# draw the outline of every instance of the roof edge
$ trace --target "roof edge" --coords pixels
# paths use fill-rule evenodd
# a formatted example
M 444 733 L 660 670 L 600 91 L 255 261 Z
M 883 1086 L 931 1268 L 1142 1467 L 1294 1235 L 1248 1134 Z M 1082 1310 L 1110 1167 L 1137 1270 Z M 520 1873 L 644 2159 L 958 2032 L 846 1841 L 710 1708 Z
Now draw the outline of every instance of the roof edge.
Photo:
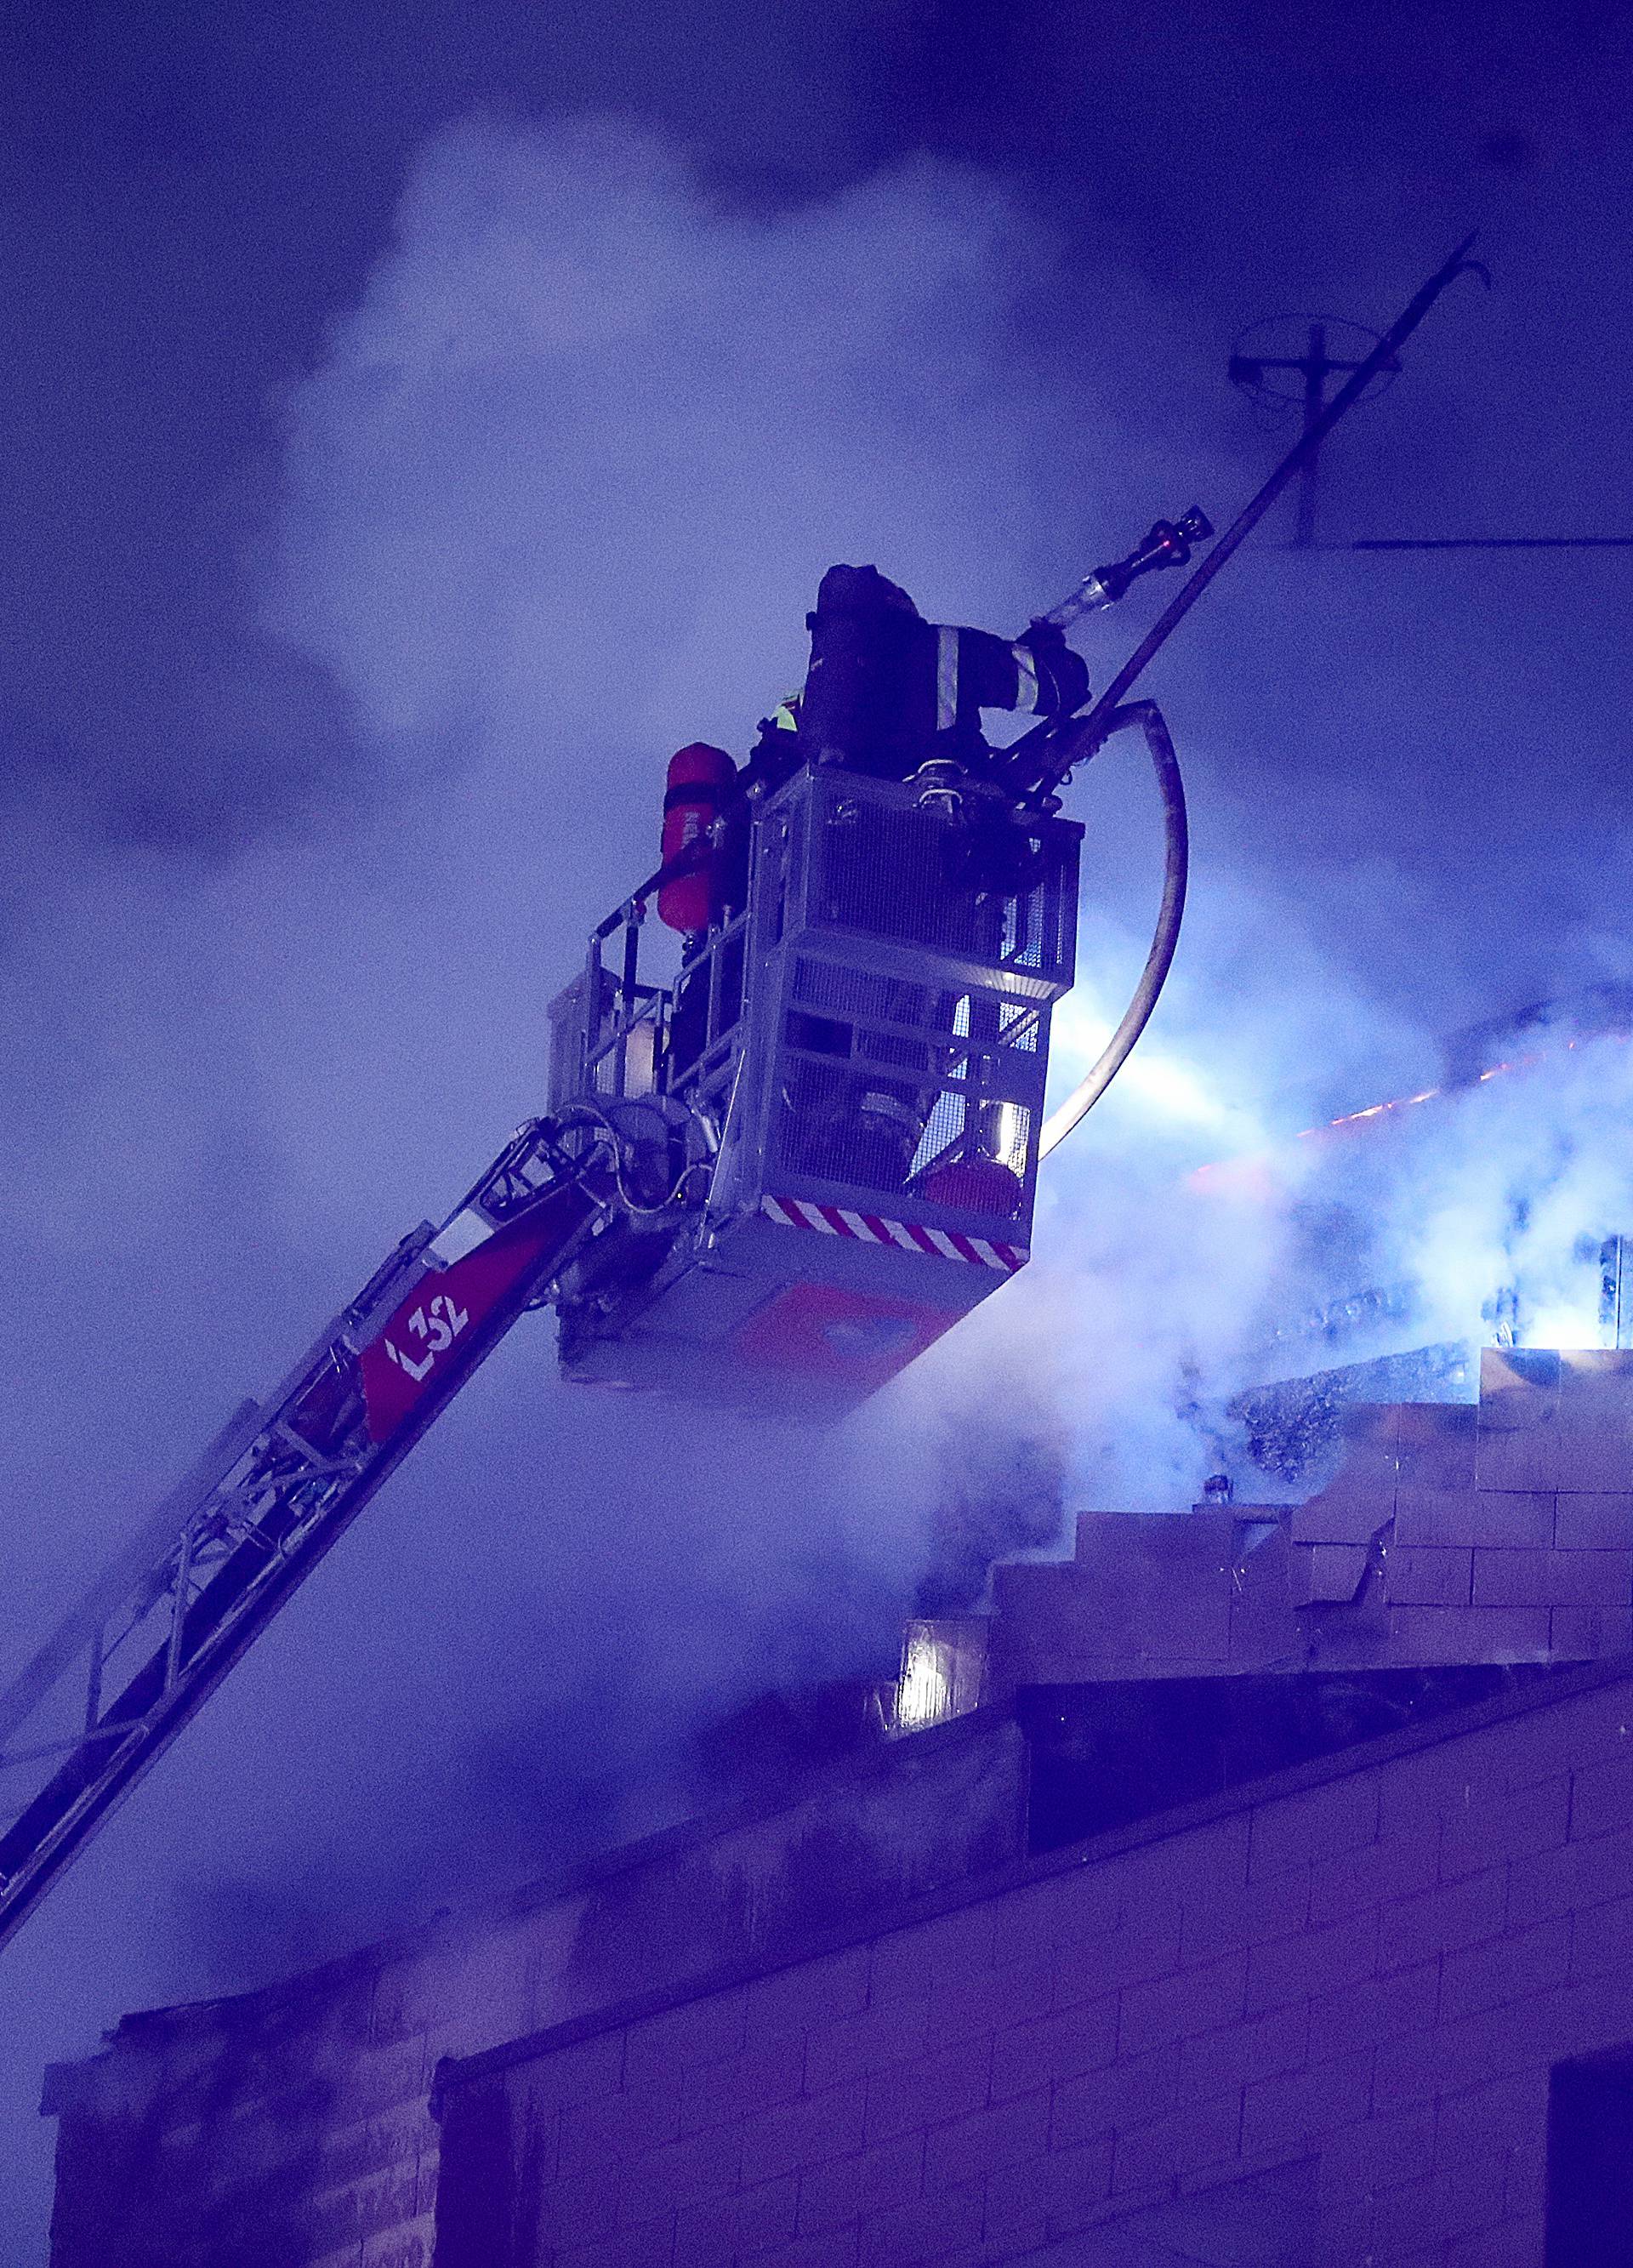
M 1223 1792 L 929 1893 L 886 1911 L 884 1919 L 819 1933 L 798 1947 L 769 1955 L 747 1955 L 467 2057 L 444 2057 L 435 2067 L 430 2093 L 431 2115 L 440 2121 L 447 2093 L 519 2064 L 680 2006 L 791 1969 L 1009 1892 L 1190 1832 L 1216 1821 L 1323 1786 L 1596 1690 L 1633 1682 L 1633 1654 L 1556 1670 L 1555 1676 L 1242 1784 Z M 989 1712 L 980 1709 L 960 1722 L 978 1724 Z

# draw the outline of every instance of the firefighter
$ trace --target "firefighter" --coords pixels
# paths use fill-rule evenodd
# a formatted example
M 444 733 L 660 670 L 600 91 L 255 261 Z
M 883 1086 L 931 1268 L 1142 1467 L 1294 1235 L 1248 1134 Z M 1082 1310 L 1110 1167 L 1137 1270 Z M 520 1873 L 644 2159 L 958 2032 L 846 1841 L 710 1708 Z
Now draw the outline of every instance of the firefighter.
M 983 709 L 1068 716 L 1087 698 L 1087 669 L 1056 625 L 1037 622 L 1016 642 L 975 629 L 927 622 L 905 591 L 871 566 L 835 565 L 824 575 L 808 625 L 812 639 L 810 667 L 798 710 L 798 760 L 896 780 L 923 777 L 927 795 L 958 814 L 945 835 L 945 878 L 975 931 L 998 915 L 998 901 L 1026 887 L 1031 877 L 1032 844 L 995 785 L 982 786 L 995 768 L 981 721 Z M 923 1066 L 934 1046 L 905 1039 L 874 1039 L 869 1060 L 879 1067 L 864 1080 L 807 1062 L 790 1101 L 801 1131 L 808 1170 L 891 1191 L 908 1186 L 938 1089 L 920 1078 L 892 1076 L 886 1064 Z M 807 1051 L 853 1060 L 857 1041 L 849 1020 L 806 1013 L 791 1019 L 791 1036 Z M 874 1012 L 897 1024 L 914 1022 L 929 1009 L 918 987 L 885 976 L 856 978 Z M 1019 1182 L 995 1166 L 986 1185 L 1006 1184 L 1019 1203 Z
M 978 774 L 991 760 L 980 725 L 982 710 L 1005 710 L 1047 717 L 1070 714 L 1082 704 L 1089 692 L 1086 667 L 1054 624 L 1034 622 L 1019 641 L 977 630 L 931 623 L 923 617 L 907 593 L 872 567 L 835 564 L 823 576 L 815 610 L 806 617 L 812 640 L 810 666 L 798 713 L 801 761 L 836 763 L 877 777 L 908 778 L 928 760 L 949 759 Z
M 747 786 L 771 789 L 811 763 L 900 781 L 923 776 L 926 799 L 957 814 L 945 832 L 947 891 L 966 909 L 972 936 L 1002 917 L 1001 902 L 1030 883 L 1033 846 L 991 777 L 996 768 L 981 725 L 984 709 L 1054 716 L 1071 714 L 1088 696 L 1087 670 L 1054 624 L 1034 622 L 1019 640 L 925 621 L 907 593 L 872 566 L 834 565 L 823 577 L 808 624 L 812 654 L 804 688 L 763 722 L 747 771 L 735 777 L 724 752 L 694 745 L 673 759 L 665 853 L 679 849 L 686 825 L 714 821 L 716 850 L 707 867 L 658 898 L 662 917 L 692 934 L 671 1020 L 671 1081 L 681 1078 L 704 1049 L 704 926 L 740 905 L 747 873 Z M 890 1191 L 908 1185 L 936 1092 L 921 1076 L 935 1043 L 881 1037 L 872 1043 L 877 1074 L 860 1082 L 838 1066 L 854 1061 L 858 1041 L 850 1017 L 798 1011 L 790 1017 L 789 1038 L 807 1055 L 790 1097 L 808 1172 Z M 894 1023 L 915 1023 L 929 1010 L 919 988 L 891 977 L 857 976 L 867 1009 Z M 742 939 L 733 939 L 719 990 L 723 1029 L 733 1020 L 742 990 Z M 688 910 L 707 899 L 709 914 Z M 833 1070 L 810 1057 L 834 1057 Z

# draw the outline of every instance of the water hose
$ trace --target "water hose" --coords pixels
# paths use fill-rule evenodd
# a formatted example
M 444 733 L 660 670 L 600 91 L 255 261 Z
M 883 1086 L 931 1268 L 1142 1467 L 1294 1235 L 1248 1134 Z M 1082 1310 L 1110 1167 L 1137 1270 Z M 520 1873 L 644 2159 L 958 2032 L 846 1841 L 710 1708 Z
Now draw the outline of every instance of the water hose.
M 1183 917 L 1188 867 L 1188 828 L 1182 780 L 1166 720 L 1154 703 L 1144 700 L 1113 710 L 1100 726 L 1093 746 L 1082 749 L 1077 760 L 1092 753 L 1115 733 L 1138 726 L 1143 732 L 1154 767 L 1164 813 L 1166 859 L 1163 892 L 1151 946 L 1137 987 L 1116 1030 L 1084 1079 L 1046 1120 L 1040 1137 L 1041 1160 L 1074 1130 L 1107 1091 L 1139 1039 L 1155 1007 L 1173 961 Z

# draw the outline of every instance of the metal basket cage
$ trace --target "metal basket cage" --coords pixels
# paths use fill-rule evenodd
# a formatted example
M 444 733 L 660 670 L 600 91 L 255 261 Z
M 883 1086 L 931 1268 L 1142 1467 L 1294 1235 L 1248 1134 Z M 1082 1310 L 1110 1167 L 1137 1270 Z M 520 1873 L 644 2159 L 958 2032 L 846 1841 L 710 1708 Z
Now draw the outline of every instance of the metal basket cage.
M 988 1233 L 1023 1236 L 1030 1219 L 1052 1002 L 1070 983 L 1079 828 L 1061 820 L 1036 820 L 1024 836 L 1025 867 L 1014 889 L 962 887 L 948 866 L 964 854 L 960 818 L 913 785 L 816 770 L 793 779 L 756 815 L 747 909 L 686 946 L 679 973 L 665 984 L 650 981 L 657 959 L 640 907 L 629 902 L 597 930 L 585 972 L 552 1005 L 552 1101 L 662 1092 L 706 1114 L 722 1141 L 721 1169 L 709 1203 L 712 1219 L 748 1215 L 764 1197 L 791 1194 L 947 1226 L 979 1211 Z M 670 975 L 678 942 L 662 932 Z
M 1082 831 L 1071 821 L 1038 818 L 1011 847 L 1025 858 L 1022 886 L 1010 889 L 963 887 L 960 874 L 972 856 L 979 805 L 970 813 L 931 801 L 913 784 L 817 770 L 792 782 L 765 812 L 760 825 L 759 939 L 768 952 L 783 941 L 809 938 L 829 955 L 847 944 L 875 963 L 902 966 L 926 954 L 962 968 L 973 979 L 1001 974 L 1031 998 L 1056 998 L 1070 986 L 1075 943 L 1078 852 Z

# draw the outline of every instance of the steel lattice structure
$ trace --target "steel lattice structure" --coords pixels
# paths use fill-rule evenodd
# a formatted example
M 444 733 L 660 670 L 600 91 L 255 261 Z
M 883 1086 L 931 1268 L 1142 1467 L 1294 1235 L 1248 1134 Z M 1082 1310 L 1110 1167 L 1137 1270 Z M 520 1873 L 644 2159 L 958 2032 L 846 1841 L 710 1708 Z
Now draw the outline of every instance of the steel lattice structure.
M 244 1403 L 194 1468 L 0 1697 L 0 1792 L 27 1787 L 0 1815 L 0 1944 L 6 1940 L 83 1845 L 159 1756 L 519 1317 L 535 1304 L 608 1210 L 595 1184 L 602 1151 L 568 1155 L 552 1121 L 523 1126 L 439 1231 L 426 1222 L 406 1238 L 268 1400 Z

